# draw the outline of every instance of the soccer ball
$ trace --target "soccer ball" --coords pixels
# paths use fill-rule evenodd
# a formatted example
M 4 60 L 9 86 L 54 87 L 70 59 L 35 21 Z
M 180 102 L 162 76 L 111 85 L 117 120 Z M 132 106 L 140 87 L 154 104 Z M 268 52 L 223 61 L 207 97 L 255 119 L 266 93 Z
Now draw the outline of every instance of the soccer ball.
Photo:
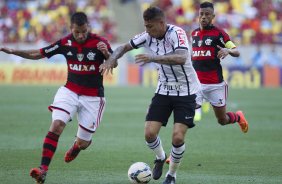
M 149 183 L 152 177 L 152 173 L 150 168 L 149 165 L 143 162 L 136 162 L 131 165 L 128 171 L 128 177 L 130 181 L 132 184 L 145 183 Z

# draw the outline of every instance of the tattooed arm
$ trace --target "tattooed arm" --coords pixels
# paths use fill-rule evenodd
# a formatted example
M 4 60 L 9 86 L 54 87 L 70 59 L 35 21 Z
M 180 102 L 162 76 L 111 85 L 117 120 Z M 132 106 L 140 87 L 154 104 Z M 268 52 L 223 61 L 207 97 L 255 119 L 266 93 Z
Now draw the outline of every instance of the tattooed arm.
M 110 56 L 104 63 L 100 65 L 99 70 L 102 74 L 108 74 L 110 71 L 112 74 L 112 70 L 117 64 L 117 59 L 121 58 L 125 53 L 133 49 L 129 43 L 127 43 L 120 46 L 116 49 L 114 51 Z
M 4 47 L 2 48 L 0 48 L 0 51 L 2 51 L 8 54 L 11 54 L 19 56 L 23 58 L 36 60 L 39 59 L 43 58 L 44 57 L 40 52 L 40 50 L 17 50 Z
M 149 62 L 153 62 L 162 64 L 177 65 L 181 65 L 185 64 L 186 60 L 188 56 L 188 51 L 186 50 L 176 50 L 175 52 L 165 55 L 158 55 L 142 54 L 136 55 L 135 59 L 136 63 L 142 63 L 144 64 Z

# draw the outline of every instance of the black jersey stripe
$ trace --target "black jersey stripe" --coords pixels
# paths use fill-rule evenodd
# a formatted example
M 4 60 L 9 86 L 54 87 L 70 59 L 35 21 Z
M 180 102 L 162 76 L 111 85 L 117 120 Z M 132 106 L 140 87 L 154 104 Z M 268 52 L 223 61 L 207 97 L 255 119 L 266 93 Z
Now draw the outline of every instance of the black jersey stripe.
M 135 42 L 134 44 L 133 40 L 130 41 L 131 46 L 135 49 L 138 49 L 140 45 L 144 44 L 146 41 L 146 40 L 140 43 L 135 45 Z
M 181 49 L 188 50 L 188 48 L 186 47 L 177 47 L 175 48 L 174 49 L 174 50 Z
M 150 47 L 152 43 L 152 39 L 154 38 L 150 37 L 149 47 Z
M 157 91 L 158 95 L 161 89 L 162 84 L 160 84 L 158 89 Z
M 183 65 L 180 65 L 185 76 L 186 81 L 187 85 L 188 95 L 190 95 L 190 89 L 188 77 L 186 73 Z
M 176 40 L 178 41 L 178 47 L 176 48 L 180 47 L 179 39 Z M 176 30 L 175 32 L 177 36 L 177 37 L 178 39 L 179 38 L 178 34 Z
M 163 65 L 161 65 L 162 71 L 166 79 L 166 82 L 168 82 L 168 78 L 163 67 Z
M 176 81 L 177 83 L 178 81 L 177 77 L 175 73 L 172 65 L 170 65 L 171 70 Z

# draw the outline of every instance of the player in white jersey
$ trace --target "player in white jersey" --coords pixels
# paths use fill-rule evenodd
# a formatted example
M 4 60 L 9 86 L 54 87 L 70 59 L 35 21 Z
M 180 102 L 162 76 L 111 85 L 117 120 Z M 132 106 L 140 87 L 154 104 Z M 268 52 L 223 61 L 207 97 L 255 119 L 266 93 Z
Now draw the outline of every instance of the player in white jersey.
M 156 155 L 155 165 L 153 169 L 153 178 L 156 180 L 160 178 L 162 174 L 163 165 L 167 157 L 163 148 L 160 137 L 158 135 L 162 126 L 166 126 L 168 119 L 173 111 L 174 115 L 174 123 L 172 135 L 172 147 L 170 152 L 171 160 L 167 174 L 163 184 L 170 184 L 175 183 L 177 169 L 184 154 L 185 148 L 185 135 L 188 129 L 194 126 L 193 120 L 195 112 L 195 102 L 196 94 L 199 90 L 200 86 L 196 73 L 192 65 L 188 42 L 185 31 L 177 26 L 166 24 L 165 17 L 163 11 L 156 7 L 150 7 L 144 11 L 143 16 L 146 31 L 136 36 L 127 43 L 117 48 L 106 62 L 100 66 L 100 72 L 107 74 L 113 68 L 119 58 L 123 56 L 128 51 L 142 47 L 144 47 L 150 52 L 147 54 L 139 54 L 135 56 L 135 62 L 144 64 L 152 62 L 156 64 L 159 72 L 159 79 L 156 91 L 148 110 L 145 126 L 145 139 L 148 146 Z

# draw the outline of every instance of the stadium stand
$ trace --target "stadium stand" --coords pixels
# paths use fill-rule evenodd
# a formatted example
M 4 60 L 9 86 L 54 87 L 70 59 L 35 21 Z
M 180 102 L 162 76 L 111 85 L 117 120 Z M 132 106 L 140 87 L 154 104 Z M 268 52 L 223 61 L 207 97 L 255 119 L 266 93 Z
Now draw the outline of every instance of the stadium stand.
M 271 0 L 267 1 L 263 0 L 232 0 L 228 1 L 224 0 L 212 0 L 215 4 L 216 17 L 215 24 L 219 27 L 226 29 L 230 36 L 234 38 L 237 43 L 246 45 L 251 44 L 282 44 L 282 0 Z M 140 0 L 142 9 L 144 9 L 152 3 L 158 6 L 166 11 L 168 22 L 179 25 L 189 32 L 198 26 L 197 19 L 197 11 L 202 0 L 193 0 L 189 1 L 185 0 Z
M 83 11 L 87 13 L 93 31 L 103 36 L 107 37 L 108 40 L 112 41 L 116 41 L 116 37 L 115 24 L 112 20 L 112 13 L 108 6 L 108 1 L 106 0 L 49 0 L 40 1 L 32 0 L 5 0 L 0 2 L 0 42 L 5 43 L 14 43 L 18 42 L 29 43 L 35 43 L 39 41 L 49 42 L 53 42 L 63 35 L 68 34 L 68 27 L 64 25 L 69 25 L 69 15 L 76 11 Z

